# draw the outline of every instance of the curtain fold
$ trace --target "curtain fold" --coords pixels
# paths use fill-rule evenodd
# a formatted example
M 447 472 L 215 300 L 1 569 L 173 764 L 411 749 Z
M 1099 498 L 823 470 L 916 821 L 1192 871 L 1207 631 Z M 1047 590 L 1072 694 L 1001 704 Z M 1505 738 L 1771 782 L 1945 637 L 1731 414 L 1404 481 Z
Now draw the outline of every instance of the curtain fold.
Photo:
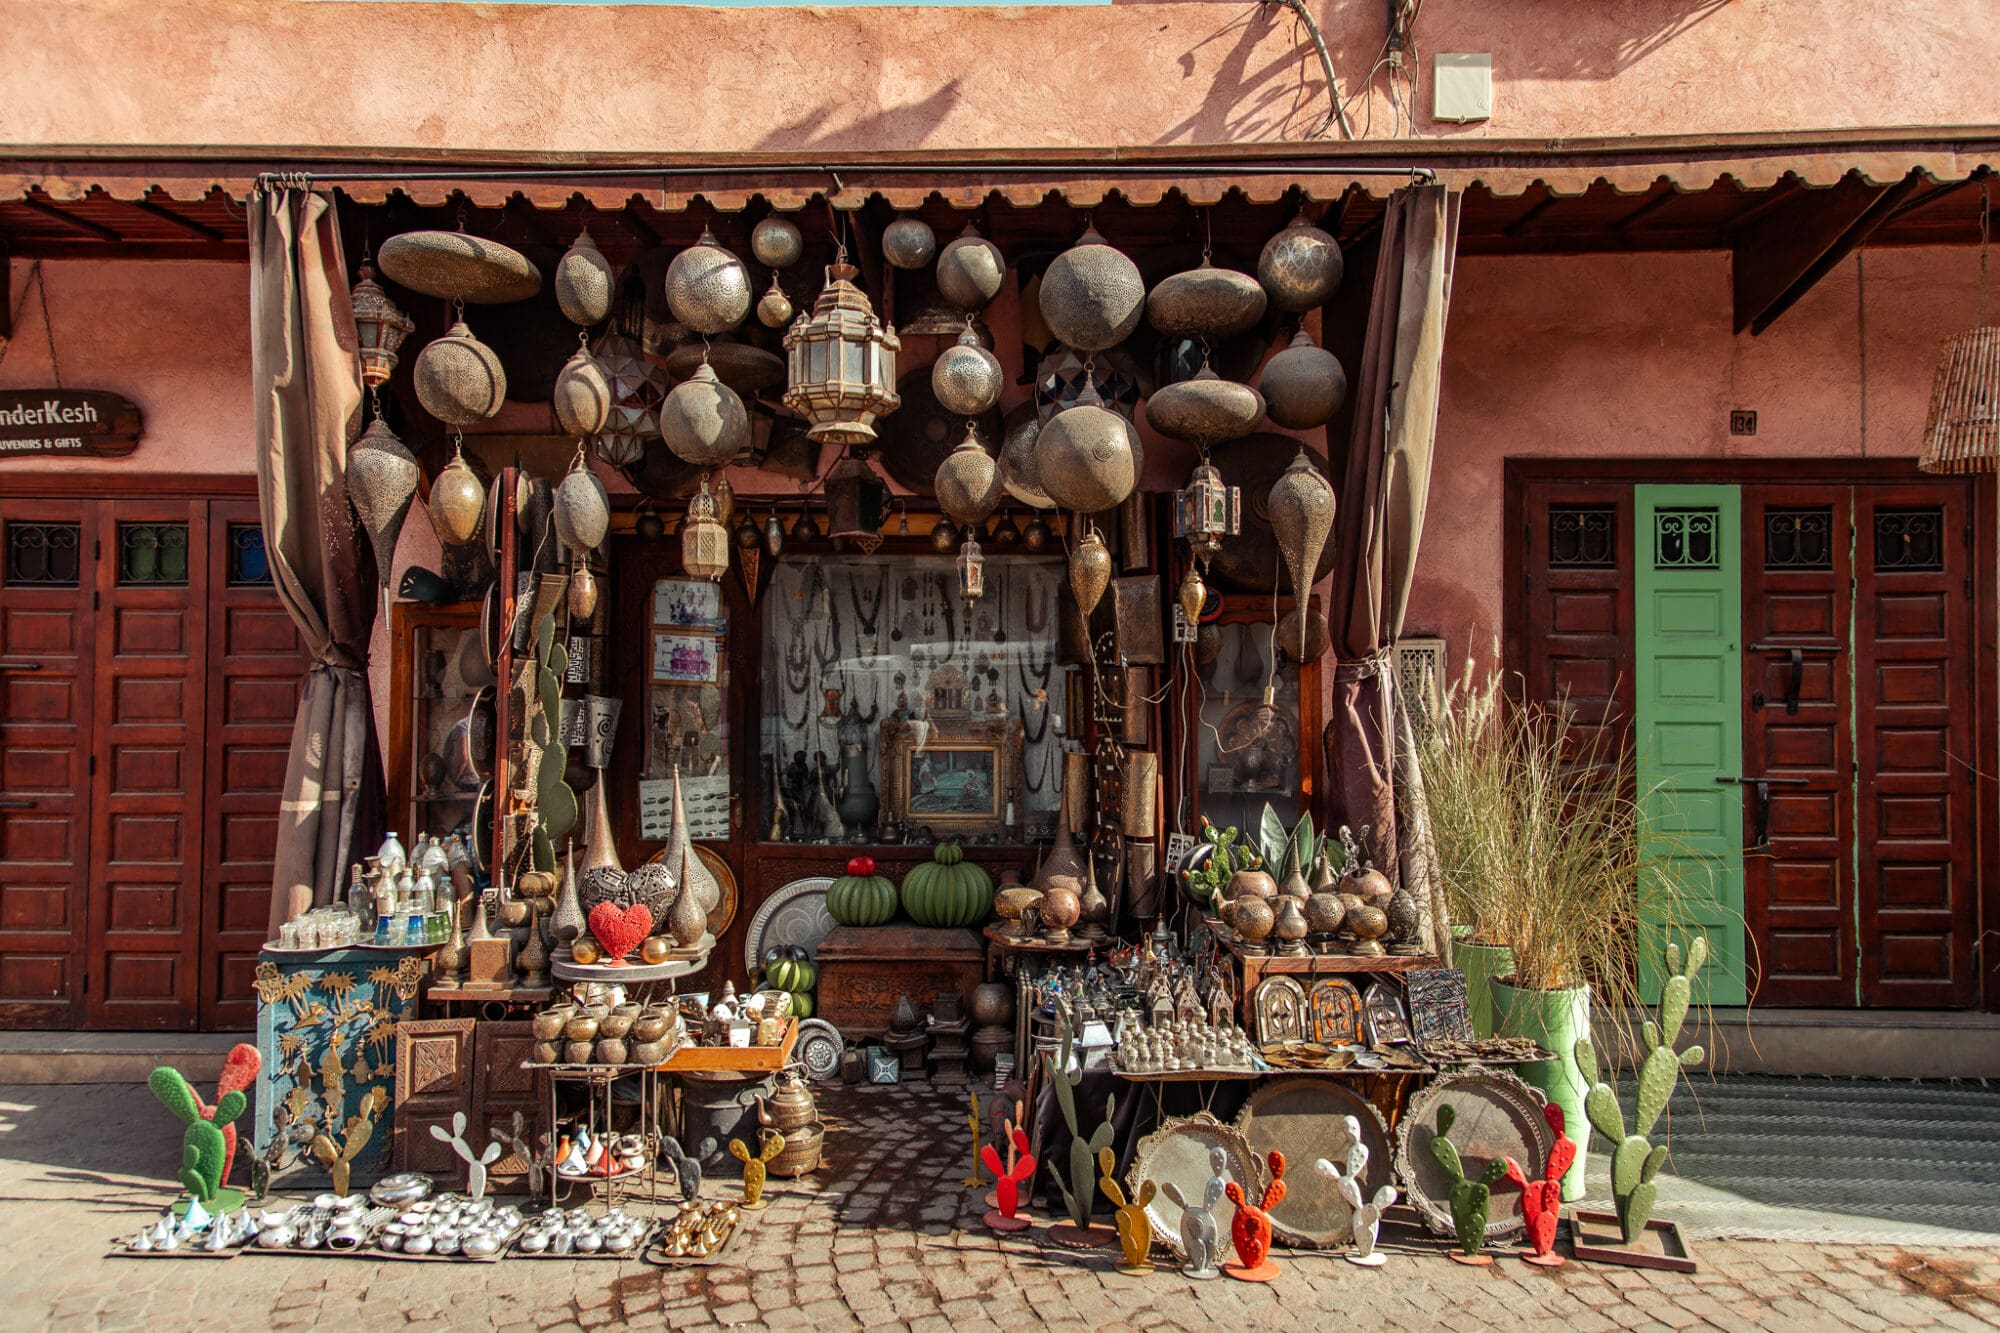
M 1362 353 L 1356 370 L 1353 418 L 1344 449 L 1334 453 L 1339 499 L 1335 528 L 1336 560 L 1328 606 L 1334 668 L 1324 737 L 1334 821 L 1353 828 L 1371 862 L 1386 873 L 1412 875 L 1403 852 L 1409 813 L 1398 808 L 1399 727 L 1390 649 L 1402 631 L 1422 531 L 1435 442 L 1440 373 L 1458 226 L 1460 196 L 1443 185 L 1419 185 L 1396 191 L 1385 211 Z M 1422 904 L 1427 894 L 1412 884 Z
M 255 197 L 250 218 L 252 364 L 260 512 L 275 588 L 312 656 L 293 732 L 277 831 L 270 917 L 271 933 L 299 909 L 332 899 L 352 852 L 359 821 L 375 822 L 367 803 L 380 804 L 381 772 L 376 757 L 365 659 L 377 601 L 344 484 L 347 445 L 358 429 L 361 398 L 356 336 L 337 218 L 328 196 L 286 187 Z

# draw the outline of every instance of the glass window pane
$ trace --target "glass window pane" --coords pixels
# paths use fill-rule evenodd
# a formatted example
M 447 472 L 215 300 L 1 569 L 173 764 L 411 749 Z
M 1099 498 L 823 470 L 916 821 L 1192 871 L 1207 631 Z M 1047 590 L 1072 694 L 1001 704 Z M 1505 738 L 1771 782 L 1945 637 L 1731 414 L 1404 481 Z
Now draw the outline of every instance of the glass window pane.
M 1218 828 L 1256 829 L 1266 802 L 1289 826 L 1300 816 L 1300 741 L 1298 667 L 1284 656 L 1272 672 L 1272 625 L 1268 623 L 1217 623 L 1216 655 L 1204 662 L 1197 648 L 1197 668 L 1203 683 L 1196 776 L 1201 814 Z M 1263 706 L 1263 691 L 1268 684 L 1275 690 L 1272 707 Z

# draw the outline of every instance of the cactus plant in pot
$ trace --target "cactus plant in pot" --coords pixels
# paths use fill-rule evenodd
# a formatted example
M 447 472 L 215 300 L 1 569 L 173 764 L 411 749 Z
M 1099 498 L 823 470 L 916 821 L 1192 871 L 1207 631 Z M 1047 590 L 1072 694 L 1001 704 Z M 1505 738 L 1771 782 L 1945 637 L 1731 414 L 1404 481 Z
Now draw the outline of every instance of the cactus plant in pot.
M 1512 967 L 1489 982 L 1495 1032 L 1534 1039 L 1555 1058 L 1521 1067 L 1519 1074 L 1561 1107 L 1579 1147 L 1576 1162 L 1563 1176 L 1563 1199 L 1582 1198 L 1587 1131 L 1584 1100 L 1594 1074 L 1579 1067 L 1574 1051 L 1592 1036 L 1592 1010 L 1607 1018 L 1638 1007 L 1642 952 L 1663 936 L 1689 935 L 1702 884 L 1689 882 L 1704 863 L 1659 818 L 1667 803 L 1640 799 L 1632 754 L 1619 733 L 1578 726 L 1564 705 L 1519 704 L 1504 698 L 1498 673 L 1475 679 L 1471 668 L 1450 686 L 1417 748 L 1430 819 L 1428 853 L 1455 920 L 1473 923 L 1472 943 L 1505 949 Z M 1603 1022 L 1599 1045 L 1616 1065 L 1640 1056 L 1623 1022 Z M 1454 952 L 1473 990 L 1478 958 L 1462 943 Z

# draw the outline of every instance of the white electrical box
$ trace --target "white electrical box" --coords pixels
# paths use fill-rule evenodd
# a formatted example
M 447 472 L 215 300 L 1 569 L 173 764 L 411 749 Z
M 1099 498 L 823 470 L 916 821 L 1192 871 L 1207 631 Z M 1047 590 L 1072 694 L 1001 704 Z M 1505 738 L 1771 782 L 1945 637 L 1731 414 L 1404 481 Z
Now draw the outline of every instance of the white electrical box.
M 1461 123 L 1491 119 L 1493 105 L 1492 76 L 1492 56 L 1485 53 L 1440 53 L 1434 56 L 1434 120 Z

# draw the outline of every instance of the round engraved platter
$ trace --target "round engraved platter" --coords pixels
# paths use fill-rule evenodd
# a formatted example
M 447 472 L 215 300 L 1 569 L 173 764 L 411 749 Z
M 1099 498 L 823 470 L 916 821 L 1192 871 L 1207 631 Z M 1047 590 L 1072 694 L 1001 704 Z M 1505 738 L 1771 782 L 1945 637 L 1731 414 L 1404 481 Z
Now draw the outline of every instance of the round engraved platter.
M 1145 1181 L 1153 1180 L 1158 1188 L 1145 1210 L 1153 1226 L 1154 1241 L 1185 1260 L 1180 1231 L 1183 1210 L 1166 1195 L 1166 1184 L 1177 1184 L 1184 1199 L 1199 1207 L 1211 1176 L 1210 1149 L 1220 1146 L 1228 1157 L 1227 1173 L 1252 1199 L 1260 1196 L 1264 1182 L 1263 1166 L 1240 1131 L 1204 1112 L 1186 1118 L 1169 1120 L 1139 1143 L 1127 1178 L 1128 1197 L 1137 1198 Z M 1225 1248 L 1232 1208 L 1226 1199 L 1217 1202 L 1214 1212 Z
M 1453 1183 L 1429 1153 L 1439 1107 L 1450 1103 L 1457 1115 L 1448 1137 L 1457 1150 L 1467 1179 L 1477 1179 L 1493 1157 L 1511 1157 L 1534 1178 L 1547 1158 L 1553 1138 L 1541 1111 L 1545 1098 L 1512 1073 L 1475 1066 L 1441 1075 L 1413 1097 L 1397 1129 L 1398 1170 L 1407 1187 L 1406 1198 L 1435 1234 L 1450 1235 L 1453 1230 L 1449 1204 Z M 1485 1238 L 1490 1242 L 1508 1239 L 1523 1230 L 1520 1190 L 1493 1189 Z
M 1362 1176 L 1364 1199 L 1394 1179 L 1394 1148 L 1386 1124 L 1376 1107 L 1349 1080 L 1299 1077 L 1265 1081 L 1247 1099 L 1235 1122 L 1259 1162 L 1275 1149 L 1285 1156 L 1287 1196 L 1271 1213 L 1274 1233 L 1285 1243 L 1321 1249 L 1341 1245 L 1351 1240 L 1350 1212 L 1333 1182 L 1313 1168 L 1316 1159 L 1327 1158 L 1345 1170 L 1350 1141 L 1343 1119 L 1352 1115 L 1360 1124 L 1362 1142 L 1370 1151 Z
M 777 889 L 759 906 L 750 923 L 745 940 L 746 969 L 754 976 L 760 969 L 765 952 L 772 947 L 802 946 L 815 960 L 818 945 L 836 925 L 825 905 L 826 893 L 834 882 L 831 877 L 810 877 L 793 881 Z

